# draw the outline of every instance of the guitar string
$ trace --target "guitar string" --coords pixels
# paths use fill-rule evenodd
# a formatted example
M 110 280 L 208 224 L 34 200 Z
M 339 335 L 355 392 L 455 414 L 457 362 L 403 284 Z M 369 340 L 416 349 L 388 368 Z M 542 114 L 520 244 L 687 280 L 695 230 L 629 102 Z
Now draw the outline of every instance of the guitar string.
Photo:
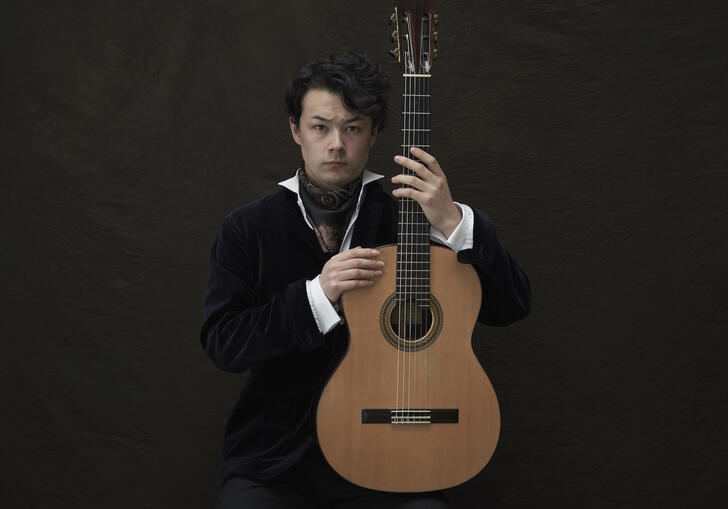
M 409 365 L 409 397 L 412 399 L 408 401 L 408 421 L 411 422 L 416 384 L 415 372 L 416 368 L 416 357 L 413 340 L 417 333 L 416 307 L 417 291 L 413 278 L 414 274 L 413 270 L 417 260 L 416 230 L 415 219 L 417 212 L 416 202 L 412 199 L 410 201 L 411 209 L 411 213 L 409 217 L 409 227 L 410 235 L 408 236 L 410 259 L 409 272 L 407 281 L 410 287 L 410 299 L 408 300 L 410 331 L 408 335 Z M 417 122 L 415 113 L 418 109 L 419 93 L 419 82 L 416 77 L 412 77 L 414 85 L 414 94 L 412 104 L 410 111 L 411 123 L 410 121 L 412 145 L 419 146 L 419 142 L 418 135 L 416 130 Z M 415 175 L 415 171 L 409 170 L 410 175 Z M 413 158 L 410 150 L 408 157 Z
M 407 213 L 405 217 L 405 228 L 406 234 L 404 238 L 406 256 L 404 285 L 406 289 L 405 307 L 405 335 L 407 383 L 406 421 L 409 421 L 411 404 L 411 369 L 412 357 L 410 347 L 410 343 L 412 323 L 411 302 L 412 298 L 411 291 L 411 273 L 412 254 L 411 249 L 411 228 L 412 198 L 406 198 L 406 205 Z M 410 89 L 411 95 L 409 100 L 408 115 L 407 137 L 409 142 L 405 156 L 410 157 L 410 148 L 415 142 L 412 129 L 412 117 L 411 113 L 414 106 L 416 89 L 411 85 L 416 85 L 415 80 L 410 77 Z M 406 168 L 406 174 L 411 175 L 412 171 Z
M 406 399 L 403 403 L 405 419 L 409 418 L 410 387 L 409 383 L 410 377 L 411 358 L 409 348 L 409 338 L 411 330 L 411 319 L 409 303 L 411 297 L 409 294 L 411 287 L 406 283 L 409 279 L 410 256 L 411 256 L 409 239 L 410 229 L 411 202 L 409 198 L 405 198 L 405 208 L 406 210 L 405 217 L 403 242 L 405 255 L 404 278 L 402 282 L 405 292 L 405 297 L 403 303 L 404 309 L 405 333 L 404 338 L 406 379 L 402 381 L 405 385 Z M 405 157 L 410 157 L 409 150 L 413 142 L 412 137 L 411 124 L 412 117 L 410 113 L 412 108 L 414 99 L 413 80 L 409 77 L 407 78 L 410 83 L 410 96 L 408 96 L 407 119 L 406 133 L 408 141 L 406 149 Z M 408 175 L 411 173 L 405 166 L 404 172 Z
M 415 409 L 422 407 L 418 403 L 420 379 L 419 371 L 421 358 L 422 354 L 420 349 L 416 347 L 422 335 L 422 310 L 420 305 L 422 296 L 422 290 L 419 279 L 412 279 L 417 283 L 414 287 L 416 290 L 413 305 L 417 318 L 415 329 L 415 337 L 413 343 L 414 371 L 413 375 L 415 380 L 413 397 Z M 425 238 L 421 235 L 422 231 L 422 216 L 421 207 L 418 207 L 414 218 L 415 224 L 414 229 L 419 234 L 415 235 L 416 242 L 415 251 L 417 253 L 415 266 L 421 268 L 422 257 L 424 249 Z M 418 137 L 418 147 L 422 148 L 424 144 L 424 132 L 420 130 L 422 122 L 422 115 L 416 114 L 423 111 L 422 108 L 423 99 L 422 94 L 422 77 L 417 77 L 417 92 L 418 102 L 414 118 L 416 127 L 415 135 Z M 421 274 L 416 271 L 417 277 Z
M 417 131 L 420 142 L 421 148 L 429 150 L 428 143 L 427 120 L 426 115 L 421 115 L 427 111 L 427 102 L 426 91 L 427 79 L 424 75 L 418 78 L 418 97 L 420 102 L 417 109 Z M 418 254 L 418 261 L 417 266 L 421 269 L 426 266 L 427 258 L 429 251 L 430 236 L 427 230 L 424 211 L 418 206 L 417 228 L 419 234 L 417 250 Z M 418 278 L 425 272 L 417 272 L 418 292 L 416 303 L 417 311 L 419 319 L 417 329 L 417 342 L 419 343 L 427 332 L 427 313 L 426 300 L 427 288 L 421 285 L 426 281 Z M 419 399 L 415 404 L 415 408 L 427 408 L 424 400 L 426 396 L 424 384 L 426 383 L 425 362 L 427 355 L 427 348 L 417 348 L 415 353 L 417 362 L 416 367 L 417 382 L 416 389 L 416 394 Z
M 403 197 L 403 234 L 402 239 L 403 261 L 402 272 L 403 278 L 400 282 L 402 290 L 402 307 L 403 336 L 406 340 L 408 333 L 409 322 L 408 321 L 407 306 L 408 298 L 407 273 L 409 258 L 409 252 L 407 243 L 409 212 L 409 200 Z M 403 355 L 403 390 L 402 413 L 401 417 L 406 417 L 405 412 L 409 398 L 407 382 L 409 375 L 408 368 L 409 354 L 406 341 L 405 341 Z M 406 112 L 408 112 L 411 106 L 412 94 L 411 79 L 407 78 L 408 84 L 408 91 Z M 406 140 L 405 153 L 407 157 L 408 146 L 411 142 L 410 135 L 410 131 L 405 131 Z M 410 128 L 411 117 L 406 113 L 405 129 Z M 406 167 L 403 167 L 403 173 L 408 174 Z M 404 185 L 405 188 L 409 186 Z
M 396 297 L 397 313 L 397 337 L 402 338 L 402 317 L 403 291 L 400 277 L 401 277 L 403 268 L 404 248 L 402 244 L 402 233 L 404 229 L 402 222 L 404 215 L 404 200 L 400 197 L 399 204 L 399 223 L 397 242 L 397 273 L 398 277 L 396 283 L 397 293 Z M 398 343 L 397 348 L 397 403 L 395 406 L 395 420 L 398 420 L 400 405 L 400 396 L 399 392 L 400 376 L 404 376 L 404 364 L 400 373 L 400 365 L 404 356 Z M 404 82 L 404 111 L 407 112 L 407 95 L 408 85 L 407 78 L 405 75 Z M 403 128 L 402 133 L 402 151 L 404 152 L 407 141 L 407 132 Z M 407 115 L 405 113 L 402 125 L 406 129 L 407 125 Z M 402 384 L 402 398 L 404 398 L 404 384 Z M 402 167 L 402 173 L 404 173 L 404 167 Z M 400 184 L 400 188 L 405 187 Z
M 423 222 L 422 229 L 426 232 L 427 244 L 424 248 L 425 252 L 424 258 L 427 266 L 427 286 L 424 290 L 425 319 L 423 336 L 429 332 L 429 328 L 432 324 L 432 319 L 430 311 L 430 233 L 430 223 L 425 221 L 423 216 Z M 431 92 L 430 88 L 431 84 L 430 76 L 424 78 L 425 107 L 423 111 L 426 115 L 421 115 L 424 127 L 428 131 L 423 131 L 425 135 L 425 144 L 428 145 L 427 152 L 432 152 L 432 135 L 430 131 L 431 123 L 430 110 Z M 423 384 L 423 397 L 422 408 L 429 408 L 428 399 L 429 394 L 428 389 L 428 384 L 429 380 L 428 371 L 429 364 L 428 362 L 430 349 L 426 347 L 423 351 L 423 372 L 422 376 Z
M 425 298 L 424 302 L 426 312 L 425 317 L 431 319 L 425 321 L 425 328 L 424 335 L 429 331 L 429 326 L 431 326 L 433 318 L 430 311 L 431 307 L 430 296 L 430 252 L 429 233 L 430 227 L 423 219 L 423 228 L 426 232 L 427 241 L 425 258 L 428 269 L 427 276 L 427 286 L 425 289 Z M 431 104 L 431 77 L 424 78 L 425 82 L 426 106 L 424 109 L 425 115 L 422 115 L 426 130 L 425 144 L 428 144 L 427 151 L 431 152 Z M 429 365 L 428 361 L 429 357 L 429 348 L 424 348 L 423 391 L 424 398 L 422 408 L 429 408 L 428 395 L 429 397 L 428 386 L 429 378 L 428 371 Z
M 396 373 L 397 383 L 395 393 L 395 415 L 399 420 L 412 421 L 414 408 L 427 408 L 427 351 L 421 356 L 417 347 L 418 343 L 427 332 L 427 320 L 430 310 L 428 285 L 421 285 L 419 273 L 423 265 L 429 267 L 429 238 L 424 213 L 415 201 L 410 198 L 402 198 L 400 207 L 402 220 L 399 262 L 400 278 L 398 282 L 399 296 L 397 304 L 398 310 L 398 335 L 404 342 L 404 352 L 400 355 L 399 347 Z M 409 148 L 416 146 L 420 148 L 428 148 L 429 136 L 429 118 L 425 117 L 429 112 L 430 96 L 430 80 L 425 76 L 405 76 L 405 96 L 403 146 L 403 156 L 410 157 Z M 403 166 L 403 174 L 415 175 L 415 173 Z M 400 403 L 399 374 L 401 370 L 402 394 Z M 415 313 L 419 313 L 417 320 L 413 320 Z M 429 283 L 429 271 L 426 278 Z
M 404 298 L 401 277 L 404 269 L 403 262 L 404 258 L 403 233 L 405 229 L 403 223 L 403 219 L 406 213 L 404 200 L 400 197 L 399 204 L 399 228 L 397 260 L 397 269 L 396 274 L 400 276 L 396 281 L 396 298 L 395 303 L 397 307 L 397 334 L 398 338 L 402 338 L 403 330 L 403 308 Z M 400 398 L 404 399 L 404 354 L 398 344 L 397 350 L 396 387 L 395 422 L 397 422 L 401 407 Z M 408 88 L 409 83 L 405 74 L 404 81 L 404 107 L 405 115 L 402 123 L 404 128 L 402 134 L 402 146 L 403 156 L 406 150 L 407 136 L 407 117 L 406 113 L 408 104 L 409 94 Z M 402 393 L 400 397 L 400 382 L 402 382 Z M 405 167 L 401 167 L 403 174 Z M 405 187 L 401 184 L 400 188 Z
M 414 333 L 412 339 L 413 375 L 413 408 L 418 409 L 419 366 L 420 354 L 417 345 L 422 332 L 421 311 L 419 304 L 421 296 L 421 289 L 418 285 L 420 279 L 416 279 L 420 273 L 414 270 L 415 267 L 420 268 L 421 254 L 423 246 L 420 244 L 425 241 L 420 234 L 421 226 L 421 208 L 415 204 L 415 208 L 413 216 L 413 228 L 414 233 L 412 239 L 415 243 L 413 251 L 414 255 L 413 271 L 412 278 L 409 280 L 414 282 L 413 287 L 414 298 L 412 303 L 413 311 L 413 316 L 417 318 L 414 323 Z M 417 146 L 421 147 L 423 144 L 422 136 L 423 132 L 419 130 L 421 122 L 421 115 L 417 115 L 422 111 L 422 77 L 415 77 L 416 83 L 417 105 L 413 112 L 414 136 L 417 140 Z

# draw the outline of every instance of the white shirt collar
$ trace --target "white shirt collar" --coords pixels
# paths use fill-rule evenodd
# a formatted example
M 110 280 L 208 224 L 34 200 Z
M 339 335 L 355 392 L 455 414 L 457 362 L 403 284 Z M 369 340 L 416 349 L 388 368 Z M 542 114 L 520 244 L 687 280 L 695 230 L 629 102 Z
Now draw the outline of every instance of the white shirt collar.
M 280 182 L 277 184 L 290 190 L 298 195 L 299 191 L 299 180 L 296 171 L 296 174 L 290 178 Z M 375 173 L 371 172 L 365 169 L 362 175 L 362 190 L 365 185 L 370 183 L 379 179 L 383 178 L 385 176 Z M 360 193 L 361 196 L 361 190 Z

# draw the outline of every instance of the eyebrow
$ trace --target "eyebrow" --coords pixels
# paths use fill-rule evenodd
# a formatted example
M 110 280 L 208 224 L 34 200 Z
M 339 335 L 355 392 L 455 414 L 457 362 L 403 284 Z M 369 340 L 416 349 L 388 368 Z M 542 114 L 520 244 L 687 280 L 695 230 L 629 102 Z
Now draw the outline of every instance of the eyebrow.
M 362 120 L 361 116 L 357 115 L 346 119 L 344 119 L 344 123 L 349 123 L 357 121 Z M 325 122 L 331 122 L 331 119 L 328 119 L 319 115 L 313 115 L 310 119 L 319 120 Z

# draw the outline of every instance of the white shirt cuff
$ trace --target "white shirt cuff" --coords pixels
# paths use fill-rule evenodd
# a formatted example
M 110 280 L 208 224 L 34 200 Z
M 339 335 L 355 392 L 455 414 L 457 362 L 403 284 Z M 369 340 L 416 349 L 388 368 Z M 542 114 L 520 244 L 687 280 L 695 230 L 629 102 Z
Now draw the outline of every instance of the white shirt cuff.
M 326 334 L 336 326 L 343 321 L 323 291 L 320 284 L 319 275 L 312 281 L 306 281 L 306 289 L 309 302 L 315 321 L 321 333 Z
M 467 205 L 454 202 L 461 212 L 463 217 L 458 225 L 448 238 L 446 239 L 443 233 L 431 225 L 430 236 L 431 238 L 445 245 L 455 252 L 465 249 L 472 249 L 473 244 L 474 215 L 471 208 Z

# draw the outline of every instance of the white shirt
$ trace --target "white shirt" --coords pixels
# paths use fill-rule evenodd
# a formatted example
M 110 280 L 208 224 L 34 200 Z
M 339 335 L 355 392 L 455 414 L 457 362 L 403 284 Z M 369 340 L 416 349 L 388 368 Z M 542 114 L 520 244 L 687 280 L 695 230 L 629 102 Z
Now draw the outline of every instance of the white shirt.
M 324 293 L 318 276 L 311 281 L 307 280 L 306 285 L 307 294 L 314 318 L 321 333 L 326 334 L 342 321 L 342 318 Z M 463 216 L 461 221 L 449 237 L 445 238 L 444 234 L 431 225 L 430 238 L 435 241 L 444 245 L 457 252 L 463 249 L 470 249 L 473 245 L 473 237 L 474 217 L 472 209 L 466 205 L 455 202 L 461 211 Z M 358 216 L 364 194 L 364 187 L 368 184 L 384 177 L 381 175 L 364 170 L 362 177 L 362 184 L 355 211 L 352 215 L 345 231 L 339 252 L 349 250 L 353 231 L 353 226 Z M 283 187 L 287 188 L 296 194 L 297 202 L 306 223 L 312 230 L 314 229 L 308 219 L 299 191 L 299 179 L 297 175 L 278 183 Z

